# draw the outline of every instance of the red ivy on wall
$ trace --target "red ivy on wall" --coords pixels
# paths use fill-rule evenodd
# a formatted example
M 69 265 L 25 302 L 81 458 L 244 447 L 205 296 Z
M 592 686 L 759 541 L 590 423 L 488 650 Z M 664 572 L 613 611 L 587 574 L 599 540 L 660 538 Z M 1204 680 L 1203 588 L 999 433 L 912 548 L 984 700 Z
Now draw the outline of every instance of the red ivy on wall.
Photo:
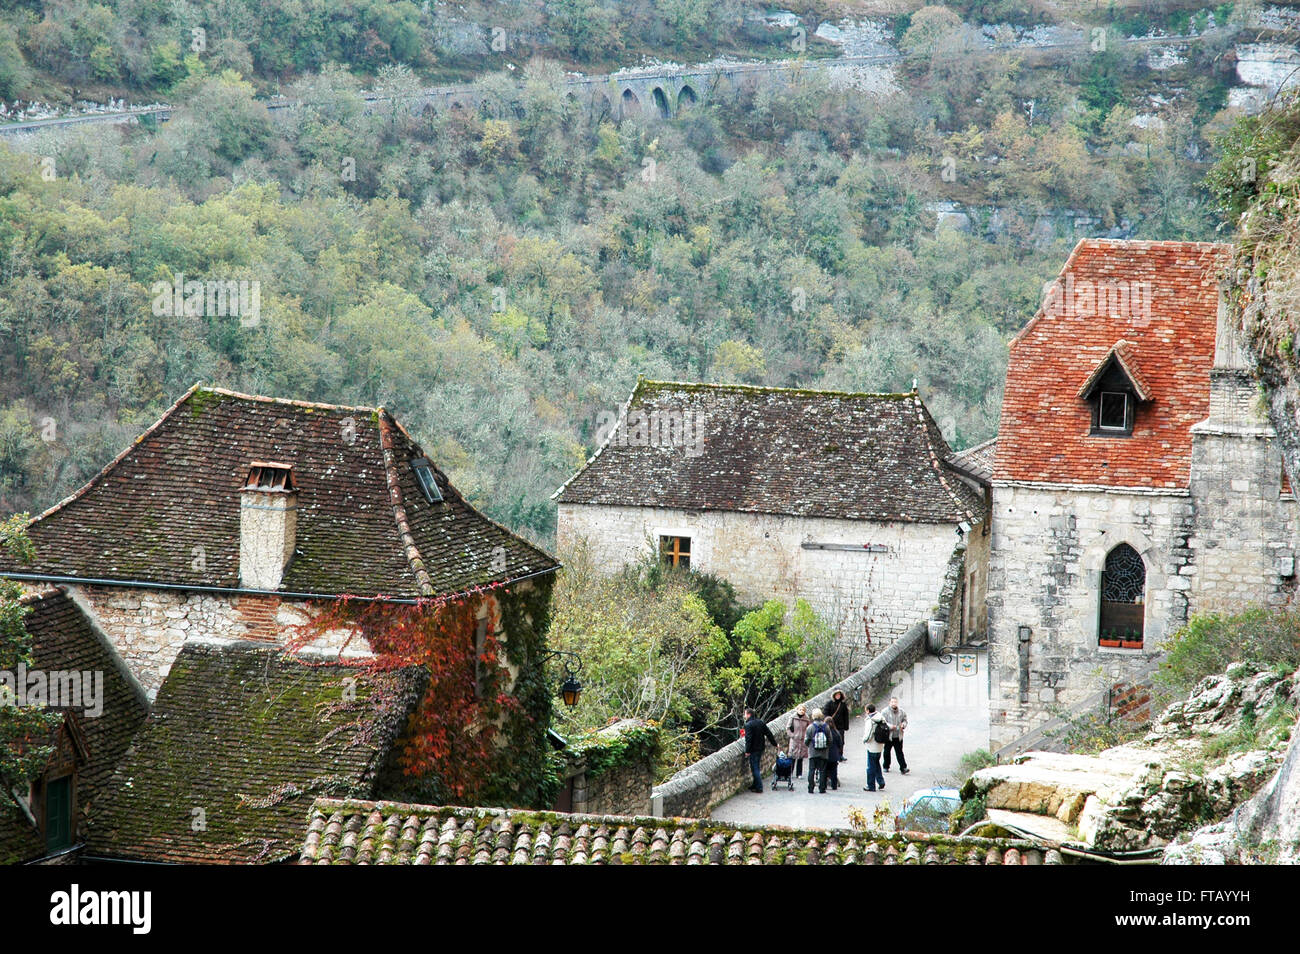
M 349 631 L 348 643 L 360 635 L 376 656 L 347 663 L 380 671 L 420 664 L 431 676 L 426 691 L 401 740 L 401 767 L 408 776 L 436 775 L 448 797 L 469 804 L 488 781 L 500 749 L 497 741 L 503 719 L 522 707 L 510 690 L 512 678 L 501 657 L 499 603 L 486 588 L 458 598 L 421 600 L 411 605 L 344 597 L 324 607 L 322 612 L 292 636 L 289 651 L 297 651 L 332 632 Z M 487 613 L 486 635 L 479 639 L 479 608 Z

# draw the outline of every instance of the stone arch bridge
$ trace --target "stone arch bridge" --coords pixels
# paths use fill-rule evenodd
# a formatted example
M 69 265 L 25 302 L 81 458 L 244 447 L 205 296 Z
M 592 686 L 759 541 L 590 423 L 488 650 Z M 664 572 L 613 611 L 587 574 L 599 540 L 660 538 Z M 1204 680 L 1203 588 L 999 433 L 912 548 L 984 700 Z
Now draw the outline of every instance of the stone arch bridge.
M 677 117 L 699 103 L 746 88 L 768 85 L 786 85 L 804 70 L 826 70 L 871 64 L 882 65 L 899 59 L 894 55 L 864 57 L 841 57 L 823 60 L 791 60 L 756 63 L 735 63 L 622 71 L 603 75 L 567 74 L 565 78 L 566 95 L 584 104 L 597 116 L 620 120 L 639 116 L 665 119 Z M 480 91 L 473 85 L 430 87 L 413 96 L 403 97 L 406 106 L 413 114 L 440 113 L 460 109 L 477 110 L 481 101 Z M 366 93 L 367 109 L 375 109 L 395 98 L 390 94 Z M 266 101 L 270 112 L 294 109 L 296 101 L 279 98 Z

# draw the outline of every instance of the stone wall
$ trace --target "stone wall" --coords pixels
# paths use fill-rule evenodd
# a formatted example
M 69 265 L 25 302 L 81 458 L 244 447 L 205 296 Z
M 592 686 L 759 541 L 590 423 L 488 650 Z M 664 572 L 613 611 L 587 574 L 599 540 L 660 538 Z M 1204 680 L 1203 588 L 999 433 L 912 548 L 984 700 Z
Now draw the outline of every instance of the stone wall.
M 212 593 L 162 589 L 61 584 L 61 586 L 106 637 L 152 701 L 186 640 L 254 640 L 286 643 L 319 614 L 318 604 L 266 594 Z M 370 656 L 370 646 L 347 629 L 334 629 L 303 647 L 306 651 L 355 657 Z M 480 603 L 476 614 L 482 620 L 496 604 L 496 596 L 488 595 Z M 25 593 L 38 593 L 49 587 L 38 584 L 23 584 Z M 518 667 L 503 659 L 512 680 L 519 678 Z M 518 584 L 516 592 L 525 593 L 534 589 L 532 580 Z
M 1188 543 L 1196 551 L 1194 564 L 1185 571 L 1192 576 L 1192 612 L 1238 611 L 1247 606 L 1286 606 L 1295 594 L 1295 570 L 1296 532 L 1293 494 L 1282 494 L 1283 465 L 1281 448 L 1257 401 L 1258 389 L 1247 371 L 1217 369 L 1212 373 L 1211 418 L 1193 428 L 1194 445 L 1190 486 L 1197 508 L 1195 536 Z
M 1050 718 L 1053 707 L 1069 707 L 1112 683 L 1134 679 L 1171 634 L 1187 621 L 1193 549 L 1187 545 L 1195 524 L 1195 509 L 1188 491 L 1141 492 L 1063 488 L 1049 489 L 998 484 L 994 488 L 994 512 L 988 576 L 988 613 L 991 642 L 990 749 L 1001 747 Z M 1140 554 L 1147 569 L 1143 649 L 1110 649 L 1098 646 L 1100 579 L 1107 554 L 1120 543 L 1127 543 Z M 1023 624 L 1030 627 L 1030 640 L 1022 646 L 1018 631 Z
M 742 602 L 756 603 L 775 598 L 788 604 L 800 596 L 838 630 L 846 644 L 871 642 L 871 652 L 899 637 L 916 619 L 928 618 L 937 605 L 944 575 L 958 538 L 955 524 L 887 523 L 726 512 L 576 504 L 558 506 L 557 547 L 561 554 L 585 540 L 595 561 L 612 572 L 658 547 L 659 536 L 690 536 L 692 568 L 720 575 L 732 583 Z M 859 549 L 815 549 L 804 544 L 851 544 Z M 866 549 L 866 544 L 881 548 L 878 553 Z
M 280 638 L 284 629 L 309 623 L 309 604 L 284 600 L 275 596 L 234 595 L 126 587 L 68 586 L 69 595 L 95 620 L 152 700 L 186 639 L 245 639 L 271 641 Z
M 601 772 L 589 772 L 579 763 L 573 776 L 574 783 L 571 812 L 578 813 L 608 815 L 631 815 L 642 816 L 650 814 L 652 803 L 651 794 L 655 778 L 655 766 L 652 752 L 647 752 L 645 757 L 621 763 Z M 646 724 L 638 720 L 627 719 L 601 730 L 597 735 L 616 735 L 634 727 L 643 729 Z
M 661 817 L 707 817 L 714 806 L 748 787 L 752 782 L 743 742 L 738 740 L 675 774 L 653 790 L 654 814 Z M 819 695 L 805 702 L 808 710 L 825 707 L 837 689 L 852 697 L 858 689 L 863 700 L 882 701 L 892 686 L 895 673 L 906 671 L 924 655 L 928 624 L 923 621 L 914 624 L 886 650 L 865 667 Z M 793 708 L 767 724 L 778 740 L 786 739 L 786 728 L 794 714 Z M 770 774 L 779 747 L 769 746 L 764 750 L 763 771 Z

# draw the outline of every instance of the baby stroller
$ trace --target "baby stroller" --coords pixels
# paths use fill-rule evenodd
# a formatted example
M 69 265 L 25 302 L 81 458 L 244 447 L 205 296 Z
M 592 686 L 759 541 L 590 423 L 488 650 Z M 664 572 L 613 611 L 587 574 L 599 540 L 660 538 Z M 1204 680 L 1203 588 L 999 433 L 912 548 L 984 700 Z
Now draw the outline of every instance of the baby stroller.
M 783 751 L 778 753 L 775 763 L 773 785 L 773 790 L 783 781 L 792 792 L 794 788 L 793 779 L 794 760 Z

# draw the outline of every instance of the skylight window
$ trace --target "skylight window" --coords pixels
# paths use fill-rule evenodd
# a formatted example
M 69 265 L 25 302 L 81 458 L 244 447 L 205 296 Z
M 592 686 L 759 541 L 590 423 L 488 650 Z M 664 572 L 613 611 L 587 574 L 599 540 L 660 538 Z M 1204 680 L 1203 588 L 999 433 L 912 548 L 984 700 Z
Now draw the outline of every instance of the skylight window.
M 421 457 L 412 461 L 412 468 L 421 490 L 429 503 L 435 503 L 442 502 L 443 498 L 438 488 L 430 461 L 426 458 Z

